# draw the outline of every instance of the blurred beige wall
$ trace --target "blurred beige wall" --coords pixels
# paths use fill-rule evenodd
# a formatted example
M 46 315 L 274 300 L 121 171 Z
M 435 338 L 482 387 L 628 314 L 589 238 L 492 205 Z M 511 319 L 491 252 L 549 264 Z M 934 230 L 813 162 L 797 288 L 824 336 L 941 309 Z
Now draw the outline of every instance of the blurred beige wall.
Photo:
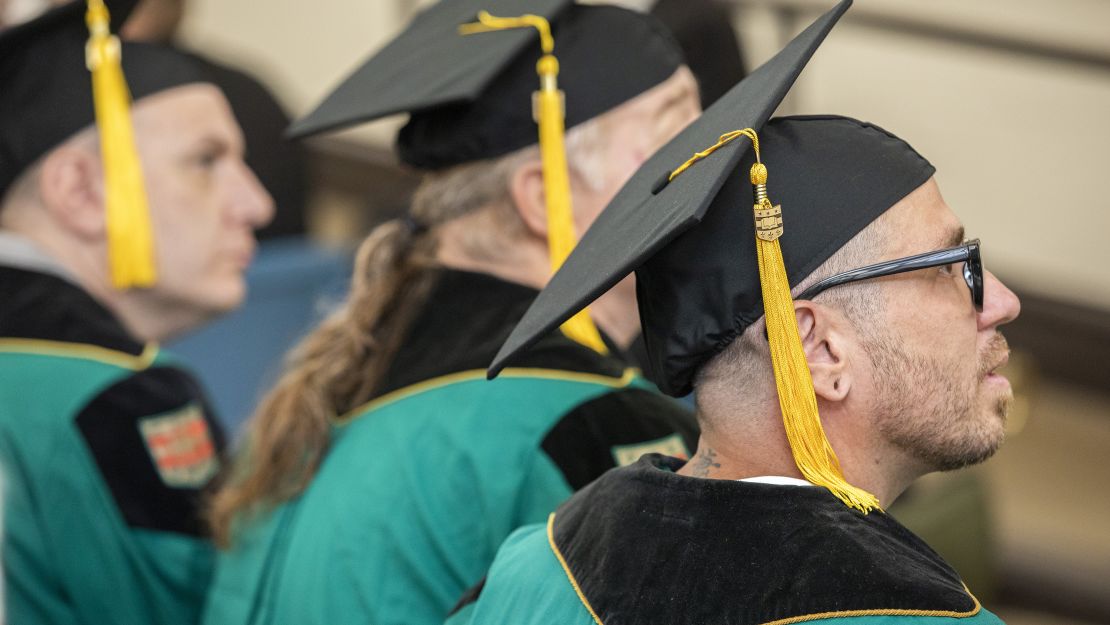
M 925 3 L 900 0 L 858 0 L 815 57 L 781 113 L 836 112 L 871 121 L 902 135 L 937 166 L 938 178 L 947 201 L 963 219 L 971 237 L 982 237 L 987 266 L 1022 290 L 1110 309 L 1110 97 L 1110 69 L 1016 54 L 922 36 L 891 33 L 880 25 L 884 18 L 1055 47 L 1110 59 L 1110 3 L 1103 0 L 934 0 Z M 806 0 L 737 0 L 737 26 L 754 62 L 765 60 L 785 39 L 779 12 L 784 6 L 798 11 L 798 27 L 832 3 Z
M 859 0 L 817 55 L 780 113 L 836 112 L 872 121 L 906 138 L 935 164 L 945 197 L 967 224 L 969 235 L 983 237 L 987 265 L 1022 290 L 1110 309 L 1110 111 L 1110 70 L 1002 52 L 930 38 L 889 32 L 864 17 L 890 17 L 916 24 L 953 28 L 1110 56 L 1110 2 L 1103 0 L 942 0 Z M 241 0 L 192 0 L 183 35 L 189 45 L 253 70 L 273 86 L 295 115 L 303 113 L 405 23 L 418 3 L 413 0 L 320 0 L 314 3 L 272 0 L 262 5 Z M 790 34 L 778 11 L 785 7 L 798 11 L 797 27 L 833 2 L 824 0 L 735 0 L 737 24 L 750 61 L 758 63 L 774 53 Z M 387 145 L 399 119 L 369 125 L 351 135 L 359 140 Z
M 188 46 L 252 71 L 272 88 L 294 116 L 308 112 L 328 91 L 389 40 L 408 21 L 415 5 L 411 0 L 319 0 L 315 2 L 288 0 L 267 0 L 261 3 L 245 0 L 188 0 L 189 7 L 180 37 Z M 351 137 L 387 145 L 400 120 L 390 119 L 358 130 Z

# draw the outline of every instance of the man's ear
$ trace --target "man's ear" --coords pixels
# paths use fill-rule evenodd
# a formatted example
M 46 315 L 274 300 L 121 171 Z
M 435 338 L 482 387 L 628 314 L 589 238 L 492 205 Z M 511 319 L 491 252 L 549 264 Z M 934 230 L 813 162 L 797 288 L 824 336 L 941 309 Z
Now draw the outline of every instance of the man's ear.
M 538 238 L 546 241 L 548 233 L 547 217 L 542 162 L 537 159 L 527 161 L 516 169 L 511 176 L 509 183 L 510 197 L 516 210 L 529 233 Z
M 44 160 L 39 181 L 39 192 L 44 207 L 54 222 L 69 233 L 86 240 L 97 240 L 105 237 L 105 213 L 102 176 L 103 172 L 100 160 L 91 149 L 82 146 L 64 145 L 50 152 Z
M 794 302 L 795 312 L 803 347 L 811 373 L 816 396 L 832 402 L 842 401 L 847 396 L 853 381 L 847 353 L 847 338 L 840 330 L 840 316 L 832 310 L 810 301 L 801 300 Z

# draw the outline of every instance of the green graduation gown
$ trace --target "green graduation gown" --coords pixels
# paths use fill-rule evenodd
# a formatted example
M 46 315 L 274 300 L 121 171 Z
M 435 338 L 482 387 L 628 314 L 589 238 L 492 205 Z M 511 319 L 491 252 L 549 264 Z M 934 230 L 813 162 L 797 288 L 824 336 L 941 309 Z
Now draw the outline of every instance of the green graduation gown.
M 685 461 L 653 454 L 626 468 L 613 470 L 566 502 L 545 523 L 519 529 L 502 546 L 486 580 L 472 588 L 449 620 L 449 625 L 664 625 L 785 625 L 802 622 L 853 625 L 997 625 L 1002 622 L 980 605 L 949 566 L 919 538 L 882 512 L 858 514 L 821 488 L 692 478 L 675 474 Z
M 334 423 L 332 445 L 311 484 L 298 498 L 238 525 L 232 550 L 221 555 L 205 621 L 208 625 L 361 623 L 419 625 L 441 623 L 464 591 L 483 577 L 501 542 L 517 527 L 542 520 L 570 494 L 614 466 L 633 461 L 645 451 L 670 449 L 683 454 L 696 443 L 696 424 L 687 408 L 660 394 L 635 370 L 612 357 L 604 357 L 553 332 L 523 361 L 494 381 L 486 381 L 485 368 L 537 291 L 481 274 L 443 270 L 395 359 L 377 398 Z
M 7 621 L 19 625 L 112 623 L 116 625 L 183 624 L 197 623 L 214 566 L 214 548 L 204 537 L 198 503 L 201 491 L 218 469 L 222 435 L 195 380 L 155 346 L 137 343 L 111 314 L 86 293 L 59 275 L 13 266 L 0 266 L 0 471 L 5 481 L 3 559 Z

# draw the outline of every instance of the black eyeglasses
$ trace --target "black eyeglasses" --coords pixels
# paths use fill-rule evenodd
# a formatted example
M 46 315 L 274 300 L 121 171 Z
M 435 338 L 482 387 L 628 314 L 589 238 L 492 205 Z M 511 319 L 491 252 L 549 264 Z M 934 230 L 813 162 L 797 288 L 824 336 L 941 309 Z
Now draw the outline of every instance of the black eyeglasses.
M 963 277 L 970 291 L 976 310 L 982 311 L 984 297 L 983 290 L 983 270 L 980 251 L 980 241 L 975 239 L 954 247 L 878 263 L 831 276 L 818 282 L 804 291 L 794 299 L 805 300 L 811 299 L 829 288 L 848 283 L 960 262 L 964 262 Z

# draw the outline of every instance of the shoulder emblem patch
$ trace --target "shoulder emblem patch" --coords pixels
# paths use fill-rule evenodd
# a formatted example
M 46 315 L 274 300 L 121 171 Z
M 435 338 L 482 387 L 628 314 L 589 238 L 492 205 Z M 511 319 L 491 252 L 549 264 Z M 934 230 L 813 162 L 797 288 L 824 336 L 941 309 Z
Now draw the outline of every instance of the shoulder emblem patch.
M 211 432 L 200 407 L 195 404 L 191 404 L 172 412 L 143 418 L 138 423 L 144 442 L 164 484 L 177 488 L 200 488 L 217 472 L 219 465 Z
M 643 454 L 657 453 L 682 459 L 689 459 L 689 452 L 680 434 L 676 433 L 663 438 L 639 443 L 615 446 L 610 449 L 617 466 L 626 466 L 637 462 Z

